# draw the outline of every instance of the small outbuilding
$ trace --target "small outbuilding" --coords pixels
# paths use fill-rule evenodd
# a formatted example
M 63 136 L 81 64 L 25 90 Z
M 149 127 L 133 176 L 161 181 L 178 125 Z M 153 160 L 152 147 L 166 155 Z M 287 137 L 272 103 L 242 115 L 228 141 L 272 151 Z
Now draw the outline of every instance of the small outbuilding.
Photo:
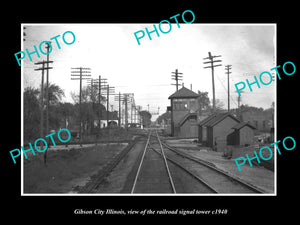
M 205 143 L 208 146 L 214 148 L 221 145 L 226 145 L 227 135 L 231 133 L 232 131 L 232 127 L 233 127 L 240 123 L 240 122 L 233 114 L 229 113 L 214 113 L 203 120 L 198 124 L 199 128 L 198 133 L 199 142 Z M 219 149 L 221 148 L 216 148 Z
M 227 136 L 227 143 L 231 145 L 238 145 L 245 146 L 253 144 L 254 134 L 254 130 L 257 129 L 248 122 L 242 122 L 231 128 L 234 130 L 234 131 Z

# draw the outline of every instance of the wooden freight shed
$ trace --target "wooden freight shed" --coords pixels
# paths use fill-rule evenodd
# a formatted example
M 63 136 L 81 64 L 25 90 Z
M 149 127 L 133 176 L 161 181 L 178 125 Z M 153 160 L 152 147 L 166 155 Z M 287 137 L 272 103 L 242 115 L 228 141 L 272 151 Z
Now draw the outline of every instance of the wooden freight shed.
M 171 101 L 171 136 L 178 137 L 185 137 L 189 138 L 193 137 L 197 137 L 197 112 L 199 105 L 197 99 L 199 96 L 198 94 L 190 90 L 185 87 L 183 87 L 168 97 Z
M 228 135 L 227 140 L 228 144 L 233 145 L 238 145 L 245 146 L 253 144 L 254 132 L 255 129 L 257 129 L 248 122 L 242 122 L 231 128 L 234 130 L 234 131 Z
M 232 133 L 232 127 L 233 127 L 240 123 L 240 122 L 235 116 L 230 113 L 214 113 L 199 123 L 199 133 L 198 137 L 200 142 L 204 143 L 208 146 L 214 148 L 217 150 L 221 149 L 226 146 L 227 142 L 227 135 L 231 133 Z M 218 147 L 223 146 L 220 148 Z

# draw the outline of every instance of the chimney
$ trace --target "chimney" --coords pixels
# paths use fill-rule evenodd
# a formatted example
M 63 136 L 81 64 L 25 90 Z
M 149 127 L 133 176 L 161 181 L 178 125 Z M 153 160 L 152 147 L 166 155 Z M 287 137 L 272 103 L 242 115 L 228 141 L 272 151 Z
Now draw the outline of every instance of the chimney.
M 190 90 L 192 90 L 192 84 L 190 84 Z

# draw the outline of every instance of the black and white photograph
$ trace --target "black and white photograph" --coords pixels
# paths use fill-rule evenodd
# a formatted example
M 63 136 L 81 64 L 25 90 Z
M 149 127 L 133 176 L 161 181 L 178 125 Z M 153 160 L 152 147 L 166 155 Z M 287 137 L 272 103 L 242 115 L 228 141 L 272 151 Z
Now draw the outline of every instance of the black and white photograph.
M 22 75 L 23 138 L 22 171 L 22 195 L 29 195 L 212 195 L 276 195 L 276 153 L 275 146 L 259 151 L 263 147 L 275 142 L 276 82 L 276 71 L 270 69 L 276 67 L 276 24 L 196 24 L 184 22 L 192 20 L 193 13 L 187 12 L 178 24 L 165 21 L 159 25 L 147 24 L 22 24 L 22 52 L 16 55 L 16 63 L 21 63 Z M 292 66 L 286 64 L 286 71 L 291 72 Z M 17 151 L 11 155 L 17 157 Z
M 296 8 L 292 3 L 266 4 L 251 2 L 216 2 L 208 1 L 192 6 L 146 2 L 118 4 L 114 2 L 111 8 L 107 2 L 51 2 L 35 4 L 29 1 L 4 9 L 8 12 L 2 14 L 3 41 L 2 105 L 2 171 L 5 177 L 2 181 L 3 207 L 2 215 L 12 221 L 18 219 L 23 223 L 81 223 L 110 224 L 115 222 L 132 223 L 139 219 L 151 223 L 172 222 L 173 218 L 179 223 L 206 223 L 215 224 L 216 220 L 226 224 L 243 223 L 247 221 L 270 224 L 280 219 L 295 220 L 298 214 L 297 197 L 298 152 L 297 147 L 298 120 L 297 95 L 297 32 Z

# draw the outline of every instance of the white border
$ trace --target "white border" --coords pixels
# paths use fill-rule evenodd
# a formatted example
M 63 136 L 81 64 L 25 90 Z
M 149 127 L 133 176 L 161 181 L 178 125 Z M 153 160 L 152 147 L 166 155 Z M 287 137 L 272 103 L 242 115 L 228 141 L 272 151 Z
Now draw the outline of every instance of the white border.
M 21 154 L 21 196 L 120 196 L 118 197 L 127 196 L 188 196 L 211 196 L 215 197 L 222 196 L 277 196 L 277 151 L 274 150 L 274 193 L 252 194 L 236 194 L 232 193 L 216 194 L 180 194 L 134 194 L 127 193 L 125 194 L 119 193 L 116 194 L 112 193 L 98 194 L 92 193 L 94 194 L 62 193 L 24 193 L 24 181 L 23 177 L 24 173 L 23 167 L 24 163 L 23 154 Z M 197 24 L 207 26 L 226 26 L 230 25 L 243 26 L 267 26 L 274 25 L 274 51 L 275 61 L 274 66 L 277 66 L 277 23 L 251 23 L 253 24 L 245 23 L 228 23 L 224 24 L 216 23 L 207 23 L 203 24 L 199 23 L 194 23 Z M 49 26 L 69 25 L 67 24 L 76 25 L 80 25 L 91 24 L 95 25 L 98 23 L 59 23 L 55 24 L 43 23 L 21 23 L 21 52 L 24 48 L 23 41 L 23 26 L 30 26 L 45 25 Z M 23 102 L 24 82 L 23 71 L 24 73 L 23 63 L 21 63 L 21 146 L 25 146 L 23 144 L 24 141 L 23 136 L 24 127 L 23 126 Z M 274 122 L 274 137 L 275 143 L 277 140 L 277 78 L 275 78 L 275 95 Z

